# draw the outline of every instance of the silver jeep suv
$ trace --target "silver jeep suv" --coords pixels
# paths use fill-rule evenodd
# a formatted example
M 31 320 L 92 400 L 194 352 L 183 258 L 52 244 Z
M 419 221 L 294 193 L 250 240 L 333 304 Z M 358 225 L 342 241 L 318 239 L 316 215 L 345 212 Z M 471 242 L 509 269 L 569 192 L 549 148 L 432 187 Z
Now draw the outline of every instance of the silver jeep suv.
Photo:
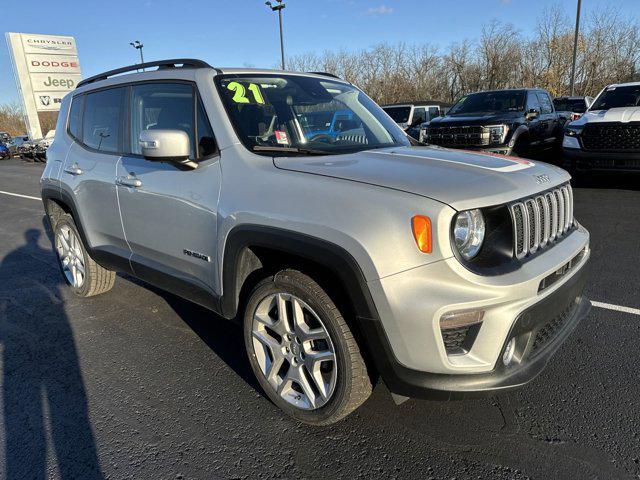
M 454 397 L 522 386 L 539 373 L 590 306 L 583 294 L 585 266 L 590 254 L 588 232 L 574 220 L 572 192 L 567 172 L 546 164 L 502 156 L 416 145 L 372 100 L 354 86 L 329 74 L 214 68 L 199 60 L 184 59 L 145 63 L 146 72 L 133 73 L 140 65 L 115 70 L 84 80 L 63 102 L 42 180 L 42 196 L 64 277 L 75 294 L 86 297 L 109 291 L 119 270 L 206 307 L 226 318 L 242 321 L 247 357 L 265 393 L 278 407 L 302 422 L 321 426 L 342 419 L 366 400 L 379 377 L 399 401 L 409 397 Z

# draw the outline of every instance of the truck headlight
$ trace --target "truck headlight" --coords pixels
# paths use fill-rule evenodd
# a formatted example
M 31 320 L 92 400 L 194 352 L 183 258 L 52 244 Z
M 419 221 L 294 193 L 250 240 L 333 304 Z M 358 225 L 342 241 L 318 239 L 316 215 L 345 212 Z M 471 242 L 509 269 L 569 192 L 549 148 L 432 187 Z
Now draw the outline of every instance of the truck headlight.
M 564 134 L 571 137 L 577 137 L 582 133 L 583 127 L 581 126 L 573 126 L 569 125 L 565 127 Z
M 478 254 L 482 246 L 485 236 L 485 223 L 483 213 L 478 209 L 459 212 L 455 218 L 454 231 L 454 239 L 456 248 L 462 257 L 466 260 L 470 260 Z
M 508 125 L 496 125 L 494 126 L 489 126 L 490 142 L 493 143 L 500 143 L 498 144 L 504 143 L 508 129 Z

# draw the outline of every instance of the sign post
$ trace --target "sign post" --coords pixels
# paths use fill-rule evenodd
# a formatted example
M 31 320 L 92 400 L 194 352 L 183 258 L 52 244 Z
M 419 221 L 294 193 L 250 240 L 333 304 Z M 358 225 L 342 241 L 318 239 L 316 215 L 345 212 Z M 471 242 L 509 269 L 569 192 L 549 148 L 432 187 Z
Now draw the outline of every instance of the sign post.
M 33 34 L 15 33 L 8 32 L 6 37 L 11 57 L 16 82 L 23 106 L 28 134 L 31 139 L 39 139 L 43 136 L 38 115 L 38 111 L 58 111 L 62 99 L 68 92 L 72 91 L 81 79 L 81 73 L 76 44 L 74 37 Z

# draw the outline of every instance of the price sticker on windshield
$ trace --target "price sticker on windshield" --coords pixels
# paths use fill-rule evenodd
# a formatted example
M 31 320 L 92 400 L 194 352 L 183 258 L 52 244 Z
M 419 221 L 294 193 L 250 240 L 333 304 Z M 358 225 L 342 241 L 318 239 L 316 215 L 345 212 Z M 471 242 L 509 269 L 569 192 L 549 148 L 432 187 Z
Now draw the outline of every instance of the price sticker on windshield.
M 288 145 L 289 143 L 288 137 L 286 132 L 284 131 L 279 131 L 275 130 L 274 133 L 276 138 L 276 142 L 279 144 Z
M 233 92 L 232 101 L 239 104 L 259 104 L 264 105 L 265 101 L 259 85 L 252 83 L 246 86 L 239 82 L 233 81 L 228 84 L 226 88 L 231 92 Z

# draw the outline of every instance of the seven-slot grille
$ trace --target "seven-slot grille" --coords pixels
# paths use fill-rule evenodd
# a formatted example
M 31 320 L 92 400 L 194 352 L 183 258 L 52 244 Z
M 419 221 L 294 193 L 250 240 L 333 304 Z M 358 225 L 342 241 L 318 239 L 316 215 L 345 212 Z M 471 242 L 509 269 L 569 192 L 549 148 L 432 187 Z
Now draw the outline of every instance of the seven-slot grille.
M 510 208 L 514 231 L 514 253 L 517 259 L 521 259 L 556 241 L 566 233 L 573 226 L 573 196 L 571 186 L 563 185 L 557 188 L 512 204 Z

